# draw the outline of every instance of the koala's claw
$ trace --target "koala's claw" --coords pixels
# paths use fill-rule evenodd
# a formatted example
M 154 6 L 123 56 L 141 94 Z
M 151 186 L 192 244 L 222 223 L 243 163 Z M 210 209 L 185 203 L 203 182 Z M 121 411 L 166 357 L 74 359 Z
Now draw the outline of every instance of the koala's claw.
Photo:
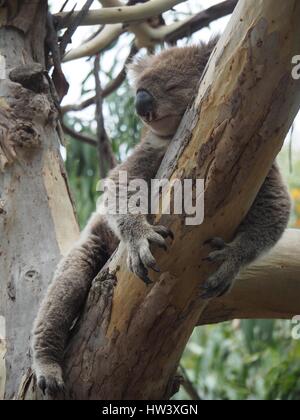
M 231 289 L 235 278 L 239 272 L 240 266 L 236 257 L 235 249 L 232 244 L 228 244 L 220 238 L 213 238 L 212 240 L 205 242 L 217 250 L 212 251 L 206 258 L 202 259 L 211 263 L 219 263 L 221 264 L 215 273 L 212 274 L 201 287 L 201 292 L 200 297 L 203 299 L 209 299 L 222 297 L 224 295 Z
M 137 256 L 129 255 L 128 258 L 128 266 L 131 272 L 132 272 L 142 280 L 147 286 L 153 283 L 151 279 L 149 278 L 148 274 L 148 270 L 143 264 L 141 260 Z
M 218 251 L 211 252 L 207 257 L 203 258 L 203 261 L 207 261 L 213 263 L 222 262 L 226 260 L 226 251 L 222 250 L 218 250 Z
M 208 300 L 214 298 L 219 298 L 223 296 L 231 289 L 232 284 L 230 281 L 229 283 L 225 282 L 220 282 L 217 286 L 213 287 L 208 284 L 205 284 L 202 288 L 202 293 L 200 294 L 200 298 L 204 300 Z
M 55 362 L 44 362 L 41 360 L 36 361 L 35 371 L 37 380 L 37 384 L 40 389 L 44 395 L 48 395 L 53 398 L 59 395 L 64 395 L 65 391 L 65 387 L 64 382 L 62 376 L 62 370 L 59 364 Z
M 156 226 L 153 226 L 154 231 L 161 235 L 164 239 L 171 238 L 173 241 L 174 239 L 174 235 L 172 231 L 164 226 L 160 225 Z
M 209 245 L 213 248 L 221 250 L 228 246 L 226 242 L 223 239 L 219 237 L 214 237 L 204 242 L 204 245 Z
M 152 282 L 148 275 L 148 269 L 151 269 L 156 272 L 160 272 L 160 269 L 157 264 L 155 259 L 152 254 L 150 248 L 150 244 L 156 245 L 162 248 L 167 251 L 167 247 L 165 239 L 169 237 L 173 239 L 174 237 L 173 233 L 167 228 L 163 226 L 149 226 L 142 238 L 138 239 L 134 239 L 129 242 L 128 247 L 128 259 L 127 261 L 129 269 L 143 281 L 147 285 L 152 284 Z
M 37 383 L 43 394 L 44 395 L 46 395 L 46 390 L 47 386 L 46 384 L 46 380 L 44 376 L 42 376 L 37 379 Z
M 65 392 L 65 387 L 64 383 L 60 381 L 56 378 L 53 376 L 49 376 L 46 378 L 45 376 L 41 376 L 37 379 L 37 383 L 42 392 L 44 396 L 48 394 L 53 397 L 57 395 L 62 394 Z

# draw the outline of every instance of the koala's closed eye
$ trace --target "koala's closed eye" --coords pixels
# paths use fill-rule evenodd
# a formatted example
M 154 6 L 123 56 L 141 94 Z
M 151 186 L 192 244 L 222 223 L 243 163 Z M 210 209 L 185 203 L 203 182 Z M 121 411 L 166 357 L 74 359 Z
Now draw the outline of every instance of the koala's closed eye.
M 179 84 L 177 83 L 178 84 L 172 83 L 174 84 L 167 85 L 165 89 L 166 92 L 170 92 L 174 90 L 179 88 Z

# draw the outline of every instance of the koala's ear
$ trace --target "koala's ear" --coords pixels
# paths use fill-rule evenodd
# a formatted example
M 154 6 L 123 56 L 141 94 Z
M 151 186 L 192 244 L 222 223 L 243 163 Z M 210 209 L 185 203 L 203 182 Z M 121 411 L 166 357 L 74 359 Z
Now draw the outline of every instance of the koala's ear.
M 143 56 L 145 57 L 140 57 L 136 58 L 130 63 L 127 65 L 127 69 L 129 78 L 131 81 L 135 82 L 138 77 L 147 69 L 151 66 L 153 58 L 152 56 Z

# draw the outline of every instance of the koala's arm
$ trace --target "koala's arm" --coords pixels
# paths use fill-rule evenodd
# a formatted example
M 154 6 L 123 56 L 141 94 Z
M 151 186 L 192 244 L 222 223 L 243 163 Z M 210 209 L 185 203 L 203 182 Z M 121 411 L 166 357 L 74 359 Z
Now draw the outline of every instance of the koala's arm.
M 109 228 L 103 216 L 95 213 L 89 221 L 78 242 L 68 255 L 59 265 L 52 282 L 43 300 L 34 324 L 32 340 L 33 360 L 33 366 L 39 386 L 45 393 L 46 389 L 50 394 L 55 394 L 63 389 L 62 364 L 66 343 L 72 324 L 78 315 L 81 308 L 84 303 L 92 281 L 117 247 L 119 241 Z
M 214 238 L 209 242 L 216 250 L 210 254 L 207 260 L 211 262 L 221 263 L 219 268 L 207 281 L 204 286 L 202 297 L 207 299 L 222 296 L 232 287 L 234 280 L 242 268 L 252 263 L 259 257 L 274 247 L 281 237 L 288 225 L 291 209 L 291 200 L 287 189 L 283 181 L 277 164 L 274 163 L 249 212 L 239 228 L 234 239 L 231 243 L 227 244 L 220 238 Z
M 164 237 L 169 234 L 168 230 L 160 226 L 152 227 L 144 215 L 118 215 L 102 214 L 98 212 L 93 215 L 82 233 L 79 241 L 65 259 L 60 263 L 52 282 L 41 305 L 38 315 L 34 324 L 32 344 L 33 354 L 33 366 L 39 387 L 44 391 L 54 395 L 62 389 L 64 385 L 62 371 L 64 352 L 70 328 L 84 303 L 92 281 L 105 264 L 116 248 L 120 239 L 127 243 L 129 267 L 140 277 L 145 281 L 148 281 L 148 272 L 146 266 L 155 268 L 155 262 L 150 251 L 149 241 L 164 246 Z M 143 142 L 135 150 L 128 160 L 111 172 L 109 178 L 118 184 L 119 171 L 127 171 L 128 181 L 139 178 L 148 182 L 155 177 L 169 141 L 157 138 L 150 133 Z
M 148 276 L 148 268 L 158 271 L 159 269 L 153 256 L 150 249 L 150 244 L 154 244 L 164 248 L 166 248 L 165 238 L 173 235 L 168 229 L 162 226 L 153 226 L 148 222 L 147 217 L 143 214 L 132 214 L 129 205 L 129 210 L 127 214 L 122 214 L 118 209 L 114 215 L 108 210 L 106 216 L 109 225 L 119 239 L 126 244 L 127 252 L 127 264 L 129 269 L 147 284 L 152 283 Z M 125 163 L 120 165 L 112 171 L 109 178 L 117 184 L 117 201 L 119 199 L 121 187 L 119 174 L 122 172 L 127 172 L 127 180 L 128 184 L 132 180 L 143 179 L 150 186 L 151 179 L 155 178 L 160 165 L 170 140 L 162 139 L 149 132 L 143 142 L 136 148 L 134 152 Z M 133 193 L 128 191 L 125 199 L 128 203 Z M 106 197 L 109 198 L 109 191 Z

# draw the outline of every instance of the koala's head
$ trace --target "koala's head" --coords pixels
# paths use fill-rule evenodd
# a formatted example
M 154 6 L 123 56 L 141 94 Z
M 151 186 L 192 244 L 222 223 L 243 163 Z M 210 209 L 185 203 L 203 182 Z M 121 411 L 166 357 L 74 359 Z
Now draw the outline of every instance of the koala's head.
M 137 113 L 146 125 L 156 134 L 162 137 L 169 137 L 174 135 L 187 108 L 196 94 L 199 81 L 215 43 L 213 40 L 210 44 L 197 46 L 185 47 L 177 47 L 168 49 L 156 56 L 147 56 L 137 60 L 129 65 L 129 69 L 130 75 L 133 80 L 136 96 L 135 104 Z

